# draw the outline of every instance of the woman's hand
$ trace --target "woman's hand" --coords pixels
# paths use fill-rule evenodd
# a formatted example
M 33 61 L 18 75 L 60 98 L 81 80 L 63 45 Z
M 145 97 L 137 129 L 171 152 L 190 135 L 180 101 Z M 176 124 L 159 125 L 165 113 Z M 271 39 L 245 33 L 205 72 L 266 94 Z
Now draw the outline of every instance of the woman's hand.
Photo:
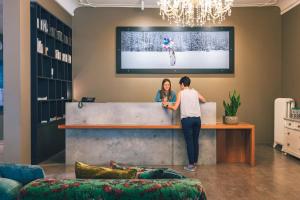
M 162 102 L 163 107 L 167 108 L 168 109 L 176 111 L 179 106 L 181 101 L 181 97 L 180 92 L 177 94 L 177 98 L 175 103 L 173 104 L 172 104 L 168 102 Z
M 163 103 L 162 101 L 162 105 L 164 108 L 168 108 L 169 104 L 168 102 L 164 101 Z

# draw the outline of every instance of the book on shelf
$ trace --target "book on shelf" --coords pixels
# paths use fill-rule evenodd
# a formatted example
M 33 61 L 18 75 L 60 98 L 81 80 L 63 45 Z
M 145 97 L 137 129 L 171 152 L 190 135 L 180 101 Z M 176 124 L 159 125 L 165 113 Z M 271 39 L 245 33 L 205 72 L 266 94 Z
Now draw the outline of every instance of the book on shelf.
M 38 97 L 37 100 L 40 101 L 47 101 L 48 99 L 48 97 L 46 96 L 44 97 Z

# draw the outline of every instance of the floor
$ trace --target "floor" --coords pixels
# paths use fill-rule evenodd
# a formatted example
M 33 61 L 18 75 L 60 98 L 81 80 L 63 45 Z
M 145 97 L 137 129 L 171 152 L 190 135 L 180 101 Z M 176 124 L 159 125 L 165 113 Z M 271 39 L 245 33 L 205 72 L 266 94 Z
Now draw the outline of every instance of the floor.
M 188 177 L 200 179 L 204 186 L 209 200 L 225 200 L 229 199 L 250 200 L 280 200 L 293 200 L 300 199 L 299 195 L 300 191 L 300 160 L 290 156 L 286 156 L 282 153 L 274 149 L 270 146 L 260 145 L 256 147 L 256 155 L 257 167 L 252 167 L 242 164 L 222 164 L 206 166 L 198 166 L 197 171 L 195 172 L 186 172 L 182 170 L 182 166 L 169 166 L 172 168 L 181 172 Z M 74 178 L 74 171 L 73 166 L 65 166 L 62 164 L 42 164 L 48 177 L 65 178 Z

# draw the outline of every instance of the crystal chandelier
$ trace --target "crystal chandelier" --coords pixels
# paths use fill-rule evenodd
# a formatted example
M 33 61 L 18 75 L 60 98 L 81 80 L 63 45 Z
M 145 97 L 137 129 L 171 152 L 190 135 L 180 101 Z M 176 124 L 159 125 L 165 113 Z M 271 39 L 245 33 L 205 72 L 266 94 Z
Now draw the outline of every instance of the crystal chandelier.
M 158 0 L 158 5 L 160 8 L 160 14 L 164 20 L 166 17 L 170 23 L 174 23 L 178 25 L 187 26 L 202 26 L 208 22 L 219 23 L 225 20 L 226 15 L 231 16 L 231 8 L 234 0 Z

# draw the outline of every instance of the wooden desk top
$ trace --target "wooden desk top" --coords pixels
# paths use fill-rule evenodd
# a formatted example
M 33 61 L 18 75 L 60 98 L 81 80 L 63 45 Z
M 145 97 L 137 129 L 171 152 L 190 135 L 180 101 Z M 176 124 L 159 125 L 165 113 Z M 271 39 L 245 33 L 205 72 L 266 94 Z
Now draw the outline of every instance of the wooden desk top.
M 132 125 L 119 125 L 105 124 L 101 125 L 97 124 L 93 125 L 89 124 L 83 125 L 78 124 L 80 125 L 75 124 L 77 125 L 59 125 L 58 128 L 61 129 L 181 129 L 181 125 Z M 242 122 L 236 125 L 229 125 L 221 123 L 213 124 L 204 124 L 202 125 L 202 129 L 254 129 L 255 126 L 253 124 L 245 123 Z

